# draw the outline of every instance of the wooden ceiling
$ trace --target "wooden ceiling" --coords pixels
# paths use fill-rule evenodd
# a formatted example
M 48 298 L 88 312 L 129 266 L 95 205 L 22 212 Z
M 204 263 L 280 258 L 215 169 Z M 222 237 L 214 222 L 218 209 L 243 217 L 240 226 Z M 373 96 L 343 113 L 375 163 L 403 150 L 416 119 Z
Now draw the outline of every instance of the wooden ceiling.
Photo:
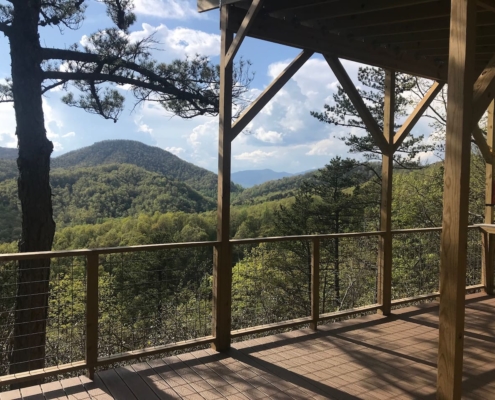
M 447 79 L 447 66 L 449 42 L 450 10 L 450 0 L 264 0 L 263 7 L 248 32 L 248 36 L 293 47 L 312 50 L 319 53 L 330 54 L 346 59 L 443 81 Z M 478 0 L 476 62 L 477 69 L 480 73 L 495 53 L 495 0 Z M 239 28 L 252 1 L 238 0 L 223 0 L 222 4 L 231 4 L 232 10 L 228 27 L 236 32 Z M 198 8 L 203 11 L 218 7 L 219 0 L 198 0 Z

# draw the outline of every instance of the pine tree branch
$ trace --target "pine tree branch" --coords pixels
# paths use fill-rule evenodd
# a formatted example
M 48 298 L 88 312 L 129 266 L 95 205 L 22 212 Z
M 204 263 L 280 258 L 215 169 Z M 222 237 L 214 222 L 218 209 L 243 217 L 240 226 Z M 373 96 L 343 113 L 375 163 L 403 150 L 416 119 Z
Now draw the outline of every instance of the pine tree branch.
M 206 97 L 199 93 L 192 93 L 179 89 L 167 79 L 146 68 L 135 63 L 118 57 L 103 57 L 97 54 L 78 52 L 80 51 L 58 49 L 42 48 L 42 56 L 44 60 L 61 60 L 79 62 L 113 65 L 121 67 L 138 73 L 148 80 L 141 80 L 113 74 L 98 74 L 79 72 L 44 71 L 44 79 L 55 79 L 108 81 L 120 84 L 129 84 L 137 87 L 151 90 L 161 94 L 165 94 L 173 96 L 177 99 L 190 102 L 193 107 L 201 113 L 210 112 L 217 112 L 218 108 L 218 100 Z M 199 106 L 197 102 L 210 106 L 210 110 L 206 107 Z
M 154 92 L 174 96 L 175 99 L 186 100 L 201 114 L 208 112 L 217 112 L 218 106 L 205 99 L 204 102 L 212 107 L 210 108 L 201 106 L 197 104 L 198 101 L 203 102 L 203 96 L 189 93 L 182 91 L 167 83 L 166 85 L 161 85 L 161 83 L 152 83 L 126 77 L 101 73 L 70 72 L 50 71 L 44 71 L 43 74 L 44 79 L 50 79 L 96 82 L 111 82 L 122 85 L 130 85 L 141 88 L 148 89 Z

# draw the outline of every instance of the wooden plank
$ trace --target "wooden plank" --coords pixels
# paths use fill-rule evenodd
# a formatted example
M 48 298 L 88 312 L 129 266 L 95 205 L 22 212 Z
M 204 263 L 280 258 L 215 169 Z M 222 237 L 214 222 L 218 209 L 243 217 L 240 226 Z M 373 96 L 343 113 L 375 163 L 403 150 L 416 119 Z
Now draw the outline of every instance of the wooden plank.
M 383 130 L 383 136 L 387 142 L 387 146 L 382 155 L 382 170 L 380 220 L 380 230 L 384 232 L 379 241 L 378 278 L 378 287 L 377 300 L 381 307 L 378 312 L 384 315 L 391 314 L 392 274 L 392 229 L 391 225 L 392 203 L 393 163 L 393 156 L 394 152 L 393 147 L 394 134 L 395 108 L 395 71 L 385 70 L 385 77 L 384 119 Z
M 353 308 L 353 309 L 334 312 L 329 313 L 321 314 L 319 319 L 321 321 L 346 317 L 357 315 L 368 312 L 379 310 L 381 306 L 378 304 L 374 304 L 372 305 L 366 306 Z
M 469 193 L 470 155 L 471 149 L 470 140 L 473 123 L 473 87 L 472 83 L 475 79 L 474 60 L 476 21 L 476 2 L 461 0 L 452 0 L 449 66 L 445 164 L 443 208 L 443 231 L 441 240 L 439 341 L 438 364 L 437 399 L 460 399 L 462 391 L 462 380 L 464 333 L 465 295 L 467 251 L 467 236 Z
M 81 370 L 86 368 L 86 363 L 83 361 L 51 367 L 14 374 L 0 376 L 0 386 L 4 386 L 26 382 L 38 379 L 42 379 L 48 377 L 70 372 Z
M 317 20 L 319 25 L 323 28 L 333 31 L 338 31 L 342 29 L 350 29 L 374 26 L 387 25 L 393 23 L 404 23 L 414 21 L 419 21 L 450 15 L 450 8 L 448 2 L 433 2 L 426 6 L 422 4 L 415 4 L 403 7 L 401 2 L 396 2 L 395 8 L 389 7 L 382 9 L 378 8 L 378 11 L 370 10 L 370 12 L 353 14 L 347 14 L 335 18 L 331 10 L 332 6 L 327 6 L 326 10 L 322 5 L 321 10 L 309 11 L 306 13 L 297 13 L 297 18 L 301 21 L 312 21 Z M 379 3 L 378 0 L 373 3 Z
M 228 65 L 232 63 L 240 47 L 257 15 L 263 6 L 265 0 L 253 0 L 252 4 L 248 10 L 246 15 L 225 57 L 225 64 Z
M 19 389 L 17 389 L 13 390 L 4 392 L 0 392 L 0 399 L 3 400 L 22 400 L 22 397 L 20 392 Z
M 141 378 L 148 386 L 160 400 L 170 400 L 171 396 L 175 393 L 168 384 L 148 363 L 144 362 L 145 363 L 134 364 L 130 367 L 138 374 L 139 374 Z
M 101 380 L 110 393 L 109 394 L 116 399 L 131 400 L 137 400 L 137 398 L 128 387 L 126 384 L 114 369 L 109 369 L 104 371 L 98 372 L 98 376 Z
M 334 56 L 324 55 L 324 57 L 344 90 L 359 114 L 366 128 L 370 133 L 375 141 L 375 142 L 382 152 L 388 152 L 388 148 L 389 146 L 383 135 L 382 131 L 378 124 L 370 112 L 361 96 L 338 58 Z
M 319 4 L 312 4 L 283 11 L 275 12 L 272 11 L 271 15 L 288 20 L 297 20 L 301 21 L 316 20 L 320 19 L 326 16 L 333 18 L 347 16 L 353 16 L 378 11 L 401 8 L 406 6 L 436 2 L 437 0 L 370 0 L 366 1 L 360 0 L 349 0 L 343 1 L 328 2 Z
M 106 386 L 98 375 L 99 374 L 95 374 L 94 380 L 91 380 L 85 376 L 80 376 L 79 378 L 81 383 L 83 387 L 90 397 L 89 398 L 101 400 L 112 400 L 115 398 L 110 395 L 110 390 Z
M 341 35 L 351 36 L 355 38 L 366 39 L 377 38 L 381 36 L 389 36 L 409 33 L 413 33 L 430 31 L 432 40 L 434 38 L 440 39 L 441 37 L 437 31 L 450 30 L 450 19 L 447 15 L 446 17 L 437 17 L 426 20 L 397 23 L 392 23 L 388 25 L 372 26 L 368 27 L 348 29 L 342 28 L 339 33 Z M 493 13 L 485 11 L 480 11 L 477 16 L 477 24 L 478 28 L 486 26 L 494 26 L 495 24 Z
M 226 54 L 233 41 L 233 33 L 228 27 L 230 7 L 224 5 L 221 9 L 221 43 L 219 123 L 218 166 L 217 234 L 217 239 L 221 244 L 214 249 L 213 285 L 212 334 L 215 338 L 212 347 L 218 351 L 227 351 L 230 347 L 232 272 L 231 247 L 229 242 L 230 236 L 230 202 L 231 180 L 231 154 L 232 104 L 233 64 L 226 65 Z
M 133 370 L 129 365 L 125 367 L 117 368 L 115 371 L 125 383 L 128 387 L 138 399 L 155 400 L 159 400 L 159 397 L 151 389 L 145 382 L 138 373 Z
M 231 332 L 231 337 L 236 338 L 248 335 L 251 335 L 279 329 L 292 327 L 305 324 L 309 324 L 313 321 L 311 317 L 305 317 L 281 322 L 262 325 L 239 330 L 235 330 Z
M 495 235 L 487 233 L 482 234 L 483 244 L 482 277 L 485 292 L 489 295 L 494 295 L 494 289 Z M 490 225 L 494 224 L 494 208 L 495 200 L 494 196 L 495 186 L 495 178 L 494 171 L 495 157 L 492 152 L 490 160 L 486 162 L 485 207 L 484 223 Z M 495 149 L 495 101 L 492 101 L 488 109 L 487 126 L 487 144 L 491 149 Z
M 200 13 L 208 11 L 215 9 L 219 9 L 220 1 L 225 5 L 238 3 L 247 2 L 244 0 L 197 0 L 197 8 Z
M 329 33 L 324 30 L 302 26 L 270 17 L 256 19 L 247 36 L 303 49 L 307 49 L 324 54 L 331 54 L 337 57 L 376 66 L 395 70 L 431 79 L 442 81 L 446 81 L 447 71 L 443 66 L 427 60 L 417 59 L 411 55 L 398 54 L 385 48 L 378 47 L 368 42 L 350 40 L 344 35 L 338 35 Z M 233 17 L 229 27 L 236 31 L 242 22 L 245 12 L 234 8 L 231 12 Z
M 320 307 L 319 295 L 320 285 L 320 240 L 317 238 L 312 240 L 311 267 L 311 315 L 312 321 L 310 324 L 310 328 L 313 330 L 317 330 L 317 324 L 319 319 Z
M 311 51 L 303 50 L 279 75 L 258 97 L 241 115 L 237 120 L 232 127 L 231 136 L 231 141 L 235 139 L 242 131 L 253 119 L 283 87 L 305 63 L 314 53 Z
M 215 338 L 211 336 L 179 342 L 165 345 L 157 346 L 136 350 L 126 352 L 98 358 L 97 365 L 102 366 L 119 362 L 137 359 L 141 357 L 145 357 L 177 350 L 180 350 L 192 347 L 208 344 L 213 342 Z
M 87 392 L 78 376 L 62 380 L 60 382 L 67 397 L 72 400 L 72 399 L 85 400 L 90 398 L 90 396 Z
M 41 385 L 41 389 L 44 396 L 46 400 L 66 400 L 67 396 L 61 384 L 59 380 L 47 383 Z
M 99 305 L 98 275 L 99 263 L 99 257 L 98 253 L 91 253 L 87 255 L 87 267 L 86 298 L 86 341 L 85 358 L 88 370 L 88 377 L 93 380 L 98 357 L 98 327 Z
M 205 247 L 212 247 L 220 243 L 216 241 L 207 241 L 203 242 L 173 243 L 146 245 L 128 246 L 104 248 L 86 249 L 59 251 L 52 251 L 34 252 L 20 253 L 0 254 L 0 262 L 10 261 L 34 259 L 59 258 L 66 257 L 85 256 L 91 253 L 107 254 L 120 253 L 126 253 L 152 251 L 171 249 Z
M 435 98 L 442 89 L 444 84 L 435 81 L 431 87 L 420 102 L 418 103 L 413 111 L 396 134 L 393 139 L 393 150 L 396 151 L 401 145 L 407 136 L 411 131 Z
M 477 0 L 477 2 L 478 6 L 486 10 L 490 11 L 495 12 L 495 2 L 492 0 Z
M 36 400 L 45 400 L 45 398 L 39 385 L 35 385 L 37 386 L 33 386 L 22 388 L 20 390 L 23 399 Z

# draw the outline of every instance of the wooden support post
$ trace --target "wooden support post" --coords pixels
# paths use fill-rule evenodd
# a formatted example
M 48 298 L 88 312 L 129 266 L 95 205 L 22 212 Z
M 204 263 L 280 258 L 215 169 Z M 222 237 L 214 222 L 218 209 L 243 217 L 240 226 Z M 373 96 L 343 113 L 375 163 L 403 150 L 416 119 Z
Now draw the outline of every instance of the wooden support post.
M 494 295 L 494 271 L 495 235 L 484 232 L 482 237 L 483 241 L 483 261 L 482 265 L 483 269 L 482 274 L 483 284 L 485 288 L 485 292 L 489 295 Z M 486 163 L 485 215 L 485 224 L 494 224 L 494 209 L 493 205 L 495 202 L 494 194 L 495 184 L 495 178 L 493 169 L 495 161 L 495 158 L 492 154 L 491 161 Z M 493 150 L 495 147 L 495 137 L 494 133 L 495 125 L 495 101 L 492 101 L 488 110 L 487 133 L 487 142 L 489 147 Z
M 387 70 L 385 78 L 385 93 L 383 134 L 387 144 L 386 152 L 382 154 L 382 182 L 380 216 L 380 230 L 385 233 L 380 237 L 379 252 L 378 279 L 378 303 L 381 306 L 378 312 L 384 315 L 389 315 L 391 311 L 392 263 L 392 228 L 391 224 L 392 202 L 393 163 L 394 123 L 395 95 L 395 72 Z
M 317 325 L 319 318 L 319 313 L 320 309 L 319 304 L 319 290 L 320 286 L 319 282 L 320 268 L 320 238 L 314 238 L 312 244 L 312 252 L 311 275 L 311 315 L 312 321 L 310 324 L 310 328 L 313 330 L 317 330 Z
M 473 127 L 473 86 L 475 71 L 476 2 L 465 0 L 451 0 L 451 14 L 448 87 L 445 166 L 443 208 L 443 226 L 441 243 L 439 336 L 437 398 L 441 400 L 447 399 L 452 400 L 461 398 L 462 386 L 466 273 L 467 251 L 468 204 L 471 144 L 470 140 Z
M 85 358 L 87 366 L 88 377 L 93 380 L 98 356 L 98 313 L 99 309 L 98 302 L 99 300 L 98 279 L 99 256 L 97 252 L 88 254 L 86 260 L 87 264 L 86 272 L 87 276 L 86 283 L 86 353 Z
M 231 316 L 232 269 L 230 238 L 230 210 L 231 152 L 232 100 L 233 68 L 231 63 L 227 65 L 226 60 L 226 55 L 233 41 L 233 32 L 227 29 L 230 5 L 223 5 L 221 9 L 221 45 L 220 78 L 219 132 L 218 197 L 217 222 L 217 240 L 222 243 L 214 251 L 212 330 L 212 335 L 216 338 L 211 347 L 218 351 L 226 351 L 230 348 Z

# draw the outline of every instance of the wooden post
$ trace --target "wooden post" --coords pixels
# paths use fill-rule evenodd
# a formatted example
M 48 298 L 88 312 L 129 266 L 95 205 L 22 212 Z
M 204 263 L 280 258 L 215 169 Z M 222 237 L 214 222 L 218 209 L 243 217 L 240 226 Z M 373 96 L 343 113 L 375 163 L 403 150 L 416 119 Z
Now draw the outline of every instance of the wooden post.
M 320 283 L 319 285 L 320 265 L 320 238 L 314 238 L 312 244 L 312 249 L 311 278 L 311 315 L 312 321 L 310 324 L 310 329 L 317 330 L 317 325 L 319 318 L 319 291 Z
M 437 399 L 460 399 L 462 391 L 465 297 L 467 246 L 468 204 L 471 144 L 470 140 L 473 127 L 473 89 L 475 61 L 474 55 L 476 34 L 476 2 L 465 0 L 451 0 L 451 16 L 449 58 L 445 165 L 443 211 L 443 227 L 441 244 L 439 337 Z
M 387 143 L 387 150 L 382 157 L 382 182 L 380 216 L 380 230 L 385 233 L 380 237 L 378 275 L 378 302 L 381 306 L 378 312 L 384 315 L 389 315 L 391 311 L 392 261 L 392 235 L 391 231 L 392 195 L 393 166 L 394 120 L 395 96 L 395 72 L 387 70 L 385 78 L 385 93 L 383 134 Z
M 485 292 L 489 295 L 494 295 L 494 265 L 495 235 L 487 233 L 484 233 L 482 237 L 483 243 L 483 253 L 482 274 L 483 284 L 485 288 Z M 494 211 L 493 206 L 495 199 L 493 198 L 495 185 L 495 177 L 493 174 L 493 168 L 495 161 L 495 157 L 491 154 L 491 162 L 486 162 L 486 178 L 485 201 L 485 218 L 484 222 L 487 224 L 494 224 Z M 492 152 L 495 147 L 494 122 L 495 124 L 495 102 L 492 101 L 488 110 L 487 133 L 487 145 L 491 148 Z
M 218 351 L 227 351 L 230 347 L 231 317 L 232 267 L 229 224 L 230 223 L 231 141 L 232 115 L 232 103 L 233 63 L 227 64 L 226 55 L 233 41 L 233 32 L 227 29 L 230 6 L 224 4 L 221 8 L 221 45 L 220 78 L 219 130 L 218 191 L 217 228 L 217 240 L 221 242 L 219 246 L 215 248 L 213 275 L 213 292 L 212 335 L 216 338 L 211 347 Z
M 87 275 L 86 292 L 86 360 L 88 375 L 89 379 L 94 379 L 94 375 L 98 356 L 98 313 L 99 309 L 98 302 L 99 298 L 98 285 L 98 278 L 99 256 L 97 252 L 87 254 L 87 267 L 86 271 Z

